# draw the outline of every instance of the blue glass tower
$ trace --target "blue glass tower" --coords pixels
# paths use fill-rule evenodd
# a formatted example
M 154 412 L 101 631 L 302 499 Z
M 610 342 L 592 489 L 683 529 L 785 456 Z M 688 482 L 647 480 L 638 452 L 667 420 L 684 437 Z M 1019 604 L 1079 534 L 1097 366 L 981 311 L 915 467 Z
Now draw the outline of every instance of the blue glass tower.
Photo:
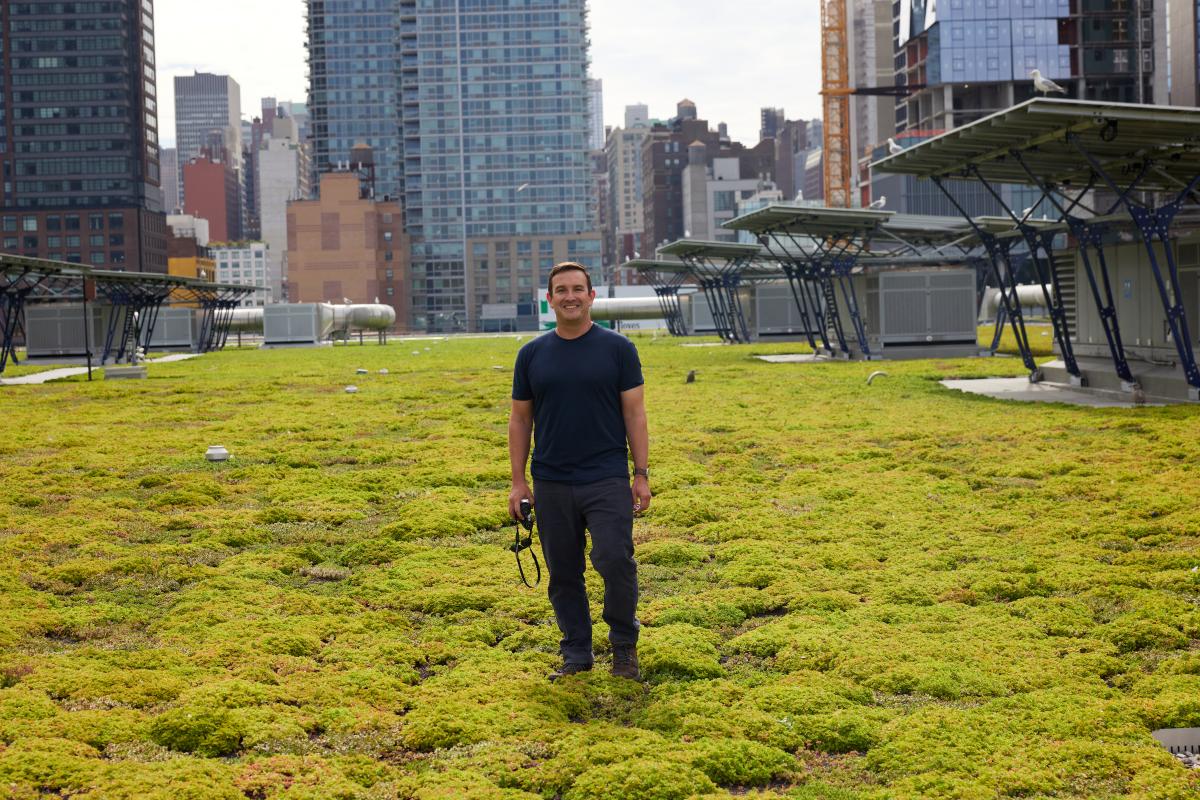
M 553 262 L 570 258 L 599 272 L 601 235 L 593 230 L 590 167 L 588 153 L 586 0 L 398 0 L 401 180 L 407 223 L 413 242 L 411 269 L 414 327 L 435 331 L 486 329 L 484 305 L 514 305 L 509 324 L 522 329 L 536 324 L 536 296 Z
M 897 104 L 897 131 L 928 131 L 950 129 L 1025 100 L 1034 94 L 1030 74 L 1033 69 L 1067 89 L 1068 96 L 1082 99 L 1145 103 L 1165 101 L 1165 31 L 1158 28 L 1152 3 L 1111 2 L 1107 0 L 945 0 L 936 4 L 922 0 L 894 0 L 897 82 L 925 86 Z
M 310 78 L 308 99 L 314 171 L 323 172 L 339 162 L 349 162 L 353 146 L 366 143 L 374 150 L 376 194 L 396 197 L 400 192 L 397 92 L 397 0 L 308 0 L 308 54 Z

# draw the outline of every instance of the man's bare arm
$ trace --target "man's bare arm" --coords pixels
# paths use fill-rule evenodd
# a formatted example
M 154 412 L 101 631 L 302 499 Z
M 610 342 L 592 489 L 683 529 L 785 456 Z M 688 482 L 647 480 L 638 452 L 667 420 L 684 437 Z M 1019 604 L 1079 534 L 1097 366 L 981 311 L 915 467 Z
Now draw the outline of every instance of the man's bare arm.
M 519 518 L 519 504 L 522 499 L 534 500 L 526 478 L 526 467 L 530 453 L 533 424 L 533 400 L 513 400 L 508 428 L 508 441 L 512 481 L 512 486 L 509 497 L 509 514 L 515 519 Z
M 644 402 L 644 386 L 639 386 L 621 393 L 621 407 L 634 468 L 648 468 L 649 446 L 648 425 Z M 648 478 L 644 476 L 635 476 L 632 485 L 632 500 L 636 511 L 644 511 L 649 508 L 651 497 Z

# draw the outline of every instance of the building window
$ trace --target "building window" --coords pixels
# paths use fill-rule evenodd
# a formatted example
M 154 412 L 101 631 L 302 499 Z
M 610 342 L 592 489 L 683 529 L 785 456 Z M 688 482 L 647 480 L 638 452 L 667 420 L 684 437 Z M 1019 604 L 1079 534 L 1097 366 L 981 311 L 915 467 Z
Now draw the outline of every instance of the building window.
M 38 246 L 39 241 L 37 236 L 24 236 L 23 247 L 28 250 L 36 250 Z
M 56 215 L 51 215 L 46 217 L 46 230 L 55 231 L 61 230 L 61 218 Z
M 89 230 L 104 230 L 104 214 L 89 214 Z
M 393 239 L 393 231 L 383 231 L 383 238 L 385 242 L 391 242 Z
M 110 229 L 117 230 L 123 229 L 124 217 L 122 214 L 116 213 L 110 213 L 108 219 Z
M 12 216 L 7 216 L 3 218 L 3 230 L 6 232 L 15 232 L 17 229 L 17 218 Z
M 124 242 L 124 238 L 123 234 L 111 234 L 109 237 L 109 246 L 123 246 Z
M 105 238 L 103 234 L 93 234 L 89 236 L 89 245 L 93 247 L 103 247 L 104 245 Z
M 90 253 L 89 258 L 90 263 L 98 265 L 105 263 L 106 260 L 104 251 L 94 251 Z
M 394 296 L 394 287 L 390 286 L 386 287 L 385 292 L 386 296 Z
M 65 230 L 80 230 L 80 216 L 73 214 L 68 214 L 65 218 Z
M 22 230 L 26 232 L 36 232 L 38 229 L 38 219 L 34 216 L 25 216 L 22 221 Z

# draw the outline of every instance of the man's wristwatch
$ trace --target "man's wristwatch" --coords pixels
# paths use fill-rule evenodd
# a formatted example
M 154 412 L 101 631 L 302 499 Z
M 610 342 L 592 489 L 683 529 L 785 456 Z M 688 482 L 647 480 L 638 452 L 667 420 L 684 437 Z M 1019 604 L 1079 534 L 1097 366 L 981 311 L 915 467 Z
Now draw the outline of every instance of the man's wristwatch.
M 649 472 L 648 468 L 639 468 L 635 467 L 633 470 L 633 475 L 636 476 L 649 477 Z

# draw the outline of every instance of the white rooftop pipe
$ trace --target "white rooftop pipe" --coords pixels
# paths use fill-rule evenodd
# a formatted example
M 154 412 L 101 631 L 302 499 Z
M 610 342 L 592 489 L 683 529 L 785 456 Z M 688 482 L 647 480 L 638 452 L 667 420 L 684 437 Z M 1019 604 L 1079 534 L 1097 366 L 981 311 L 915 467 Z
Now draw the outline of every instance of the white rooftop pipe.
M 390 329 L 395 325 L 396 319 L 395 310 L 390 306 L 377 303 L 373 304 L 361 304 L 337 305 L 333 306 L 334 316 L 333 333 L 347 334 L 351 331 L 366 330 L 377 331 Z
M 1020 285 L 1016 287 L 1016 295 L 1023 309 L 1033 307 L 1046 308 L 1046 301 L 1042 285 Z M 982 310 L 985 317 L 989 318 L 994 317 L 996 311 L 1001 303 L 999 290 L 993 287 L 989 287 L 986 292 Z M 1046 287 L 1046 289 L 1052 293 L 1052 287 Z
M 603 298 L 598 297 L 594 300 L 591 310 L 591 319 L 601 321 L 660 319 L 664 317 L 663 309 L 657 296 L 647 297 Z M 682 313 L 687 318 L 692 296 L 681 293 L 678 297 Z
M 396 321 L 395 310 L 390 306 L 382 304 L 357 304 L 341 305 L 321 304 L 332 315 L 332 333 L 347 334 L 351 331 L 365 330 L 372 331 L 387 330 L 392 328 Z M 243 307 L 233 309 L 229 332 L 256 333 L 263 333 L 263 307 Z

